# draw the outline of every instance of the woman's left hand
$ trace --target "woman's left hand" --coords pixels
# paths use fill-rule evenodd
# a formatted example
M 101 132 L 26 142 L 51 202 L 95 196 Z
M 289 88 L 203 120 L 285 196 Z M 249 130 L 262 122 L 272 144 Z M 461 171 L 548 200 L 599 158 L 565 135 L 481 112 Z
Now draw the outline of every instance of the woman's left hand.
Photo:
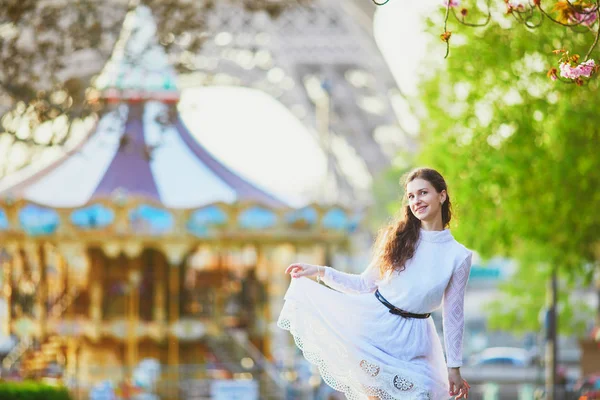
M 449 368 L 448 375 L 450 391 L 450 396 L 457 396 L 456 399 L 467 399 L 470 387 L 466 380 L 461 377 L 460 370 L 457 368 Z

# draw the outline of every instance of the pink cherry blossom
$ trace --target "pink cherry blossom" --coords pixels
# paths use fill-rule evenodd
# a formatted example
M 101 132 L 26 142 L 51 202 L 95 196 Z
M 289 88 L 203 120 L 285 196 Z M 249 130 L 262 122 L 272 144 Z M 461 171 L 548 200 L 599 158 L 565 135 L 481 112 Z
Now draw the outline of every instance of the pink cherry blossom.
M 576 12 L 572 13 L 570 18 L 571 22 L 587 26 L 591 26 L 595 23 L 597 19 L 597 15 L 596 11 L 594 7 L 588 7 L 583 10 L 584 12 L 580 13 Z
M 560 70 L 560 75 L 565 78 L 572 79 L 576 79 L 580 77 L 587 77 L 589 78 L 594 71 L 596 65 L 595 64 L 595 60 L 591 59 L 587 61 L 576 66 L 573 66 L 566 62 L 560 64 L 559 68 Z
M 453 7 L 457 7 L 460 5 L 460 1 L 458 0 L 443 0 L 442 4 L 443 4 L 444 7 L 448 7 L 448 6 L 452 8 Z
M 578 68 L 580 68 L 580 75 L 586 77 L 590 77 L 593 72 L 594 72 L 596 65 L 595 66 L 595 61 L 591 59 L 579 65 Z
M 565 78 L 571 79 L 575 79 L 579 76 L 576 72 L 575 68 L 574 68 L 568 63 L 564 62 L 559 65 L 560 73 L 561 76 Z
M 525 9 L 525 6 L 528 5 L 528 1 L 524 0 L 508 0 L 506 3 L 509 10 L 512 9 L 517 10 L 521 10 Z

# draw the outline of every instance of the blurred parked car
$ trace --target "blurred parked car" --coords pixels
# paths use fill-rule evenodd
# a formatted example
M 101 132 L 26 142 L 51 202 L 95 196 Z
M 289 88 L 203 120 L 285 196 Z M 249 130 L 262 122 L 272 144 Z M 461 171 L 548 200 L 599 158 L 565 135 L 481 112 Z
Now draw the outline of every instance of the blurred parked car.
M 492 347 L 486 349 L 479 353 L 472 356 L 469 364 L 473 366 L 493 365 L 500 366 L 498 365 L 521 367 L 532 366 L 533 360 L 532 354 L 528 351 L 524 349 L 515 347 Z

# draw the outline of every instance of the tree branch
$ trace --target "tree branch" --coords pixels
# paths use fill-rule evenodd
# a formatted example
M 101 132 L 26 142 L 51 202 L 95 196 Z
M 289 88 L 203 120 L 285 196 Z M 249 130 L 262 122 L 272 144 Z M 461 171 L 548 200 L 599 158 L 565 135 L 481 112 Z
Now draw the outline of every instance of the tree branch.
M 584 58 L 584 62 L 588 60 L 591 54 L 597 45 L 600 37 L 600 22 L 599 25 L 596 29 L 596 32 L 594 41 L 586 54 Z M 600 0 L 597 0 L 596 4 L 597 4 L 595 12 L 596 12 L 597 16 L 597 20 L 600 21 Z

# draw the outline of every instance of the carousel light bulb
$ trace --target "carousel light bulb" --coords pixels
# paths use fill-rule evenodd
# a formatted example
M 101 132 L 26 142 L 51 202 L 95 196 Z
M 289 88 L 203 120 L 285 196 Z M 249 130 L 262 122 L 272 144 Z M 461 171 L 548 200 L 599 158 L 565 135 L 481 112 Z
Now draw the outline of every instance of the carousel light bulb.
M 240 362 L 241 366 L 246 369 L 250 369 L 254 367 L 254 362 L 251 358 L 247 357 L 244 357 Z
M 131 271 L 130 274 L 129 278 L 131 283 L 136 286 L 141 282 L 141 272 L 139 271 Z
M 121 188 L 117 188 L 112 194 L 112 199 L 115 204 L 119 206 L 123 206 L 126 204 L 127 200 L 127 194 L 125 190 Z

